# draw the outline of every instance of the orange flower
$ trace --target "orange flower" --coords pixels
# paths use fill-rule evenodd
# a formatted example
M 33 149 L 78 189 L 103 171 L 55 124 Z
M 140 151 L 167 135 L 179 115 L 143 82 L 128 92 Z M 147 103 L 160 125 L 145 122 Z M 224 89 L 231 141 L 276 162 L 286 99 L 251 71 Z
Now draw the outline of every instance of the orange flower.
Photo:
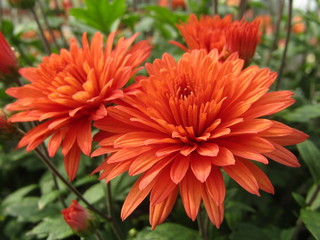
M 213 49 L 217 49 L 220 54 L 222 60 L 229 56 L 232 52 L 238 52 L 241 58 L 243 58 L 247 61 L 251 59 L 254 54 L 257 45 L 260 39 L 261 35 L 259 31 L 259 21 L 257 20 L 250 23 L 245 21 L 238 21 L 232 22 L 232 18 L 230 14 L 222 18 L 216 14 L 214 17 L 208 16 L 201 16 L 199 20 L 197 18 L 194 14 L 191 14 L 188 22 L 177 25 L 177 26 L 187 45 L 186 47 L 179 43 L 171 40 L 171 43 L 179 47 L 185 51 L 196 49 L 206 49 L 208 53 Z
M 170 1 L 171 3 L 172 10 L 173 8 L 174 10 L 180 7 L 181 8 L 185 8 L 186 6 L 186 4 L 184 0 L 172 0 Z M 164 7 L 168 7 L 168 0 L 159 0 L 158 5 Z
M 256 47 L 260 41 L 261 35 L 259 31 L 259 24 L 260 24 L 259 20 L 256 20 L 252 22 L 235 21 L 226 31 L 226 50 L 231 53 L 238 52 L 240 58 L 245 60 L 245 65 L 250 64 L 251 60 L 255 53 Z
M 260 15 L 255 18 L 256 20 L 260 21 L 260 29 L 263 33 L 270 34 L 268 35 L 272 34 L 273 30 L 271 18 L 271 16 L 267 14 L 263 14 L 265 15 Z
M 218 49 L 219 52 L 222 52 L 225 44 L 225 29 L 232 24 L 232 15 L 228 15 L 221 19 L 219 15 L 215 15 L 214 17 L 208 16 L 201 16 L 199 20 L 195 14 L 191 14 L 187 23 L 183 23 L 177 26 L 179 30 L 187 45 L 186 47 L 177 42 L 171 41 L 175 45 L 186 51 L 196 49 L 206 49 L 208 52 L 213 49 Z
M 226 2 L 228 6 L 235 7 L 239 6 L 240 2 L 240 0 L 227 0 L 227 2 Z
M 17 71 L 17 60 L 15 55 L 11 47 L 6 40 L 2 33 L 0 31 L 0 60 L 1 58 L 0 65 L 0 74 L 11 74 Z
M 149 56 L 151 49 L 145 41 L 139 42 L 130 48 L 138 34 L 127 39 L 121 38 L 113 51 L 112 49 L 115 33 L 110 34 L 107 40 L 105 49 L 103 45 L 103 35 L 97 32 L 93 37 L 90 46 L 85 33 L 82 39 L 82 48 L 79 47 L 75 39 L 71 40 L 70 51 L 62 48 L 60 55 L 54 54 L 48 57 L 43 58 L 43 62 L 36 68 L 22 68 L 19 73 L 32 83 L 21 87 L 9 88 L 6 93 L 18 99 L 15 103 L 9 105 L 7 109 L 11 111 L 22 111 L 9 118 L 13 122 L 39 121 L 43 122 L 31 130 L 22 138 L 18 145 L 19 148 L 27 146 L 27 151 L 33 150 L 46 139 L 51 136 L 48 147 L 49 155 L 53 157 L 61 144 L 67 173 L 71 181 L 75 177 L 78 167 L 81 152 L 89 156 L 91 152 L 92 137 L 91 130 L 92 121 L 102 118 L 107 114 L 107 108 L 114 100 L 123 97 L 123 88 L 130 78 L 139 70 L 138 66 Z
M 110 180 L 127 170 L 130 175 L 141 175 L 130 191 L 123 205 L 121 215 L 122 219 L 127 218 L 150 193 L 150 222 L 153 228 L 165 220 L 173 207 L 179 191 L 187 215 L 194 221 L 198 213 L 199 205 L 203 202 L 212 223 L 219 227 L 223 219 L 225 191 L 225 187 L 221 169 L 250 193 L 259 195 L 259 189 L 270 193 L 274 192 L 273 186 L 266 175 L 253 162 L 269 163 L 267 157 L 287 166 L 296 167 L 300 165 L 294 155 L 283 147 L 304 141 L 308 136 L 277 121 L 260 118 L 280 111 L 291 105 L 295 101 L 290 97 L 294 94 L 289 91 L 268 92 L 269 88 L 276 78 L 276 74 L 267 69 L 260 69 L 255 65 L 242 70 L 244 62 L 235 55 L 231 56 L 223 63 L 218 61 L 218 52 L 214 50 L 207 54 L 205 50 L 195 50 L 187 53 L 177 62 L 170 55 L 165 54 L 162 59 L 146 65 L 149 77 L 140 81 L 142 89 L 134 95 L 126 95 L 117 106 L 110 107 L 108 114 L 105 118 L 95 122 L 95 126 L 102 130 L 98 138 L 101 147 L 94 152 L 94 156 L 108 153 L 112 153 L 94 172 L 102 171 L 99 179 Z
M 300 16 L 295 16 L 293 19 L 292 31 L 297 34 L 303 33 L 304 32 L 306 28 L 304 22 L 303 23 L 303 18 Z

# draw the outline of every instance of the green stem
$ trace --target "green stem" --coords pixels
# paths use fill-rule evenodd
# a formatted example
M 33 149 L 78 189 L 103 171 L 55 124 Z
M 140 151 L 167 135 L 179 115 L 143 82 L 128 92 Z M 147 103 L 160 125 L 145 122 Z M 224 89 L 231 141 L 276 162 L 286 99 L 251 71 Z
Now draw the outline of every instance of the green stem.
M 95 235 L 97 240 L 103 240 L 103 239 L 100 233 L 98 232 L 100 231 L 96 231 Z
M 214 15 L 218 14 L 218 0 L 213 0 L 213 4 L 212 2 L 213 6 L 213 11 Z
M 42 1 L 39 0 L 37 1 L 43 18 L 46 26 L 53 41 L 53 42 L 57 49 L 60 49 L 60 47 L 57 42 L 57 40 L 52 30 L 52 29 L 49 24 L 45 11 L 43 6 Z
M 51 49 L 49 44 L 44 34 L 44 31 L 41 25 L 38 17 L 36 13 L 34 8 L 30 8 L 30 10 L 36 22 L 40 32 L 41 40 L 43 44 L 45 50 L 48 56 L 49 55 L 51 54 Z
M 114 232 L 119 240 L 123 240 L 125 239 L 118 225 L 116 220 L 115 219 L 113 211 L 114 208 L 113 207 L 112 195 L 111 188 L 111 182 L 107 183 L 107 199 L 108 203 L 107 205 L 108 209 L 108 213 L 109 213 L 111 219 L 113 219 L 113 221 L 111 223 L 112 228 Z
M 238 18 L 239 20 L 243 18 L 245 12 L 247 7 L 247 0 L 241 0 L 240 3 L 239 7 Z
M 113 220 L 108 216 L 101 212 L 97 209 L 85 199 L 82 195 L 69 181 L 64 178 L 52 163 L 50 159 L 37 147 L 34 151 L 38 154 L 40 158 L 53 174 L 63 182 L 77 197 L 85 203 L 90 210 L 96 213 L 104 219 L 108 221 L 109 221 Z
M 303 222 L 300 217 L 299 217 L 296 223 L 295 229 L 293 234 L 291 240 L 295 240 L 299 239 L 298 237 L 301 230 L 303 226 Z M 318 184 L 315 191 L 314 192 L 310 198 L 308 202 L 306 202 L 306 206 L 311 206 L 312 204 L 315 200 L 320 191 L 320 184 Z
M 208 229 L 206 227 L 205 220 L 203 214 L 204 216 L 202 209 L 203 208 L 200 208 L 197 218 L 197 222 L 200 234 L 203 240 L 209 240 L 208 237 Z
M 285 47 L 283 53 L 280 67 L 278 72 L 278 76 L 275 87 L 275 90 L 278 90 L 280 86 L 280 83 L 282 78 L 283 70 L 284 72 L 285 63 L 287 52 L 289 42 L 291 33 L 291 26 L 292 14 L 292 10 L 293 0 L 289 0 L 288 18 L 287 30 L 285 43 Z

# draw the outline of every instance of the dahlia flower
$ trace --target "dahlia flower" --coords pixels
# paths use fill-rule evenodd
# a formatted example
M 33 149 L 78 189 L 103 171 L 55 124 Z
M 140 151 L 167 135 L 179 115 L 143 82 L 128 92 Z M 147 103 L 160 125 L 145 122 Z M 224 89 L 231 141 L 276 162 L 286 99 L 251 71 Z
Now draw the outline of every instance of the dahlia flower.
M 95 126 L 103 132 L 99 137 L 100 148 L 93 152 L 92 156 L 111 153 L 94 172 L 101 172 L 100 178 L 109 181 L 127 170 L 130 175 L 141 175 L 133 186 L 124 203 L 121 214 L 123 220 L 127 218 L 148 195 L 150 195 L 150 223 L 153 229 L 166 219 L 173 207 L 179 193 L 186 213 L 193 221 L 196 217 L 202 201 L 212 223 L 219 227 L 223 219 L 224 209 L 225 187 L 222 170 L 246 190 L 252 194 L 259 195 L 259 189 L 273 194 L 274 190 L 269 179 L 254 162 L 268 163 L 268 158 L 285 165 L 293 167 L 299 166 L 296 156 L 282 146 L 297 144 L 308 138 L 306 134 L 276 121 L 262 118 L 280 111 L 293 104 L 292 92 L 286 91 L 268 92 L 269 88 L 276 78 L 276 73 L 254 66 L 242 70 L 244 62 L 234 54 L 225 61 L 220 63 L 218 51 L 214 50 L 207 54 L 206 50 L 194 50 L 183 55 L 181 59 L 177 62 L 168 54 L 146 66 L 149 78 L 139 80 L 142 88 L 133 95 L 128 95 L 118 101 L 118 105 L 110 107 L 106 117 L 95 122 Z
M 178 28 L 187 45 L 187 47 L 175 41 L 171 41 L 171 43 L 179 47 L 185 51 L 196 49 L 205 49 L 209 52 L 214 49 L 217 49 L 220 54 L 222 60 L 223 60 L 233 53 L 238 52 L 240 58 L 244 59 L 246 61 L 246 65 L 249 63 L 255 52 L 256 47 L 261 37 L 261 33 L 259 31 L 259 19 L 252 22 L 240 21 L 236 21 L 232 22 L 232 16 L 228 15 L 221 19 L 219 15 L 212 16 L 201 16 L 199 20 L 194 14 L 191 14 L 187 23 L 182 23 L 177 25 Z
M 59 54 L 54 54 L 44 58 L 37 68 L 30 67 L 21 69 L 19 73 L 31 83 L 20 87 L 9 88 L 6 93 L 18 99 L 6 108 L 11 111 L 22 111 L 13 115 L 9 120 L 13 122 L 40 121 L 39 125 L 30 130 L 19 142 L 18 148 L 26 146 L 27 151 L 32 150 L 51 136 L 48 146 L 48 150 L 50 157 L 54 156 L 61 145 L 64 158 L 65 168 L 70 180 L 74 179 L 78 168 L 81 152 L 87 155 L 91 154 L 92 136 L 91 129 L 92 121 L 100 119 L 107 115 L 107 108 L 116 99 L 123 97 L 123 88 L 128 81 L 140 68 L 138 67 L 149 55 L 151 50 L 146 41 L 142 41 L 130 47 L 136 38 L 137 34 L 127 39 L 121 38 L 113 50 L 114 33 L 110 34 L 104 48 L 102 34 L 96 33 L 89 45 L 86 34 L 82 38 L 82 48 L 78 46 L 75 39 L 71 39 L 70 50 L 62 49 Z M 133 86 L 127 91 L 133 91 Z

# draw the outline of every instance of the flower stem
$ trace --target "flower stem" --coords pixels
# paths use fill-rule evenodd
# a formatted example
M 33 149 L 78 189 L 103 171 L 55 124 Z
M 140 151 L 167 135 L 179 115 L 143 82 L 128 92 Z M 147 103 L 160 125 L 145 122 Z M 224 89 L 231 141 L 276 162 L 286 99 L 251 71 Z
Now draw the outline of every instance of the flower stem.
M 38 17 L 36 13 L 34 8 L 30 8 L 30 10 L 36 22 L 40 32 L 41 40 L 43 44 L 45 50 L 48 55 L 51 54 L 51 49 L 49 44 L 44 34 L 44 31 L 41 25 Z
M 213 13 L 214 15 L 218 14 L 218 0 L 213 0 L 213 4 L 212 2 L 213 6 Z
M 97 209 L 85 199 L 82 195 L 69 181 L 64 178 L 52 163 L 50 159 L 37 147 L 35 150 L 35 151 L 44 163 L 56 177 L 60 179 L 75 195 L 87 205 L 90 210 L 96 213 L 104 219 L 108 221 L 109 221 L 113 220 L 108 216 L 101 212 Z
M 206 225 L 205 221 L 206 223 L 205 217 L 203 213 L 202 208 L 200 208 L 197 218 L 197 222 L 200 234 L 202 239 L 205 240 L 209 240 L 208 235 L 208 227 L 207 229 Z
M 100 233 L 98 232 L 100 231 L 96 231 L 95 235 L 97 240 L 103 240 L 103 239 Z
M 57 49 L 61 48 L 60 47 L 57 42 L 57 40 L 52 30 L 52 29 L 49 24 L 45 11 L 43 6 L 42 1 L 39 0 L 37 1 L 43 18 L 46 26 L 48 30 L 53 42 Z
M 239 7 L 238 18 L 239 20 L 243 18 L 245 12 L 247 7 L 247 0 L 241 0 L 240 3 Z
M 111 222 L 112 228 L 114 232 L 119 240 L 123 240 L 125 239 L 114 217 L 113 208 L 112 194 L 111 189 L 111 182 L 107 183 L 107 197 L 108 205 L 107 203 L 108 211 L 110 217 L 113 221 Z
M 303 222 L 300 217 L 299 217 L 296 223 L 295 229 L 293 234 L 291 240 L 295 240 L 299 239 L 298 237 L 302 227 L 303 227 Z M 315 190 L 310 198 L 308 202 L 306 202 L 306 206 L 311 206 L 312 204 L 316 199 L 316 198 L 320 191 L 320 184 L 318 184 Z
M 288 16 L 287 29 L 285 44 L 285 47 L 283 53 L 280 67 L 278 72 L 278 76 L 275 87 L 275 90 L 277 90 L 279 89 L 282 76 L 285 65 L 286 56 L 289 42 L 290 37 L 291 33 L 291 26 L 292 14 L 292 10 L 293 0 L 289 0 Z

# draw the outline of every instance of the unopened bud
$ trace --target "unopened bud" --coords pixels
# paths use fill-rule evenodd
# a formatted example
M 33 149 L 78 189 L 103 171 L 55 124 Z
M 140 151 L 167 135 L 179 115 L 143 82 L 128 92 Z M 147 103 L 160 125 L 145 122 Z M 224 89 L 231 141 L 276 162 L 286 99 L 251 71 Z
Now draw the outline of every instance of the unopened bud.
M 97 226 L 97 220 L 93 212 L 92 212 L 88 209 L 81 206 L 76 200 L 72 200 L 72 204 L 67 208 L 61 211 L 66 222 L 77 235 L 84 236 L 89 235 L 95 233 Z

